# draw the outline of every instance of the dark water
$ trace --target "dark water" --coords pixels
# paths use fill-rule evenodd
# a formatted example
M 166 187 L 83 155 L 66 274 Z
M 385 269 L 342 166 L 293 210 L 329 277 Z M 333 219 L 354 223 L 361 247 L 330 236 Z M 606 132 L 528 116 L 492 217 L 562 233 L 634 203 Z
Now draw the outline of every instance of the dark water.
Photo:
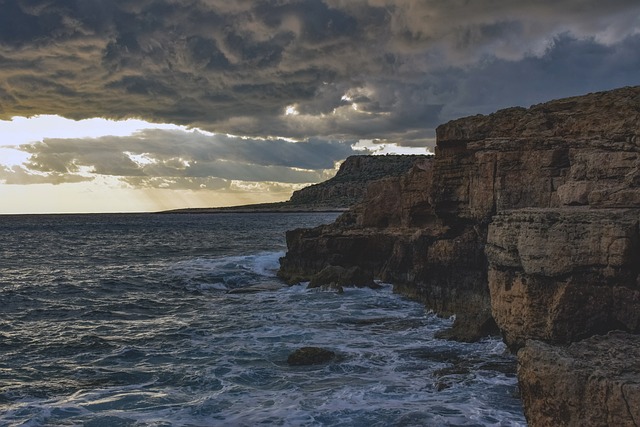
M 393 294 L 389 285 L 380 291 L 348 289 L 344 294 L 306 291 L 303 285 L 255 294 L 228 294 L 229 289 L 276 283 L 275 272 L 285 248 L 284 230 L 333 221 L 334 214 L 222 214 L 214 215 L 126 215 L 0 216 L 0 426 L 243 426 L 266 425 L 297 426 L 354 426 L 525 425 L 517 394 L 514 362 L 497 339 L 469 345 L 433 339 L 434 333 L 451 323 L 426 313 L 422 306 Z M 326 347 L 338 353 L 332 364 L 310 367 L 288 367 L 286 357 L 293 349 L 310 345 Z

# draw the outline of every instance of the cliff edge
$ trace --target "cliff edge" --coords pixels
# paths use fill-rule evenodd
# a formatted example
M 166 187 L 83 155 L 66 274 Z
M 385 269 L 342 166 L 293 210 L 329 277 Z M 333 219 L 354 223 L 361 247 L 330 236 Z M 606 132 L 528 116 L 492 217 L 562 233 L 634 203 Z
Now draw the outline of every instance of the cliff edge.
M 420 155 L 359 155 L 348 157 L 340 166 L 338 171 L 334 177 L 320 183 L 311 185 L 293 193 L 287 205 L 298 207 L 302 206 L 314 208 L 349 208 L 362 200 L 366 187 L 369 183 L 385 177 L 400 176 L 406 173 L 412 166 L 414 162 L 426 156 Z
M 526 415 L 530 425 L 600 425 L 602 420 L 616 420 L 617 425 L 638 425 L 635 411 L 617 412 L 628 402 L 638 402 L 638 387 L 622 387 L 630 380 L 611 371 L 596 383 L 604 390 L 625 389 L 605 400 L 591 399 L 588 411 L 560 385 L 580 382 L 581 391 L 590 388 L 598 371 L 594 365 L 608 359 L 605 353 L 625 342 L 637 349 L 638 340 L 623 340 L 608 331 L 620 330 L 635 337 L 640 331 L 640 86 L 547 102 L 528 108 L 509 108 L 490 115 L 459 119 L 438 127 L 436 156 L 414 166 L 408 174 L 371 183 L 361 204 L 339 218 L 334 224 L 310 230 L 297 230 L 287 233 L 288 253 L 281 261 L 280 276 L 291 281 L 308 279 L 328 265 L 357 266 L 394 285 L 394 290 L 420 300 L 440 314 L 458 315 L 450 338 L 473 340 L 499 329 L 508 346 L 519 353 L 519 375 Z M 550 374 L 549 362 L 556 353 L 566 355 L 568 366 L 581 366 L 581 376 L 572 376 L 572 369 L 557 369 Z M 546 395 L 554 395 L 555 405 L 542 414 L 540 410 Z M 590 358 L 581 359 L 579 345 L 594 349 Z

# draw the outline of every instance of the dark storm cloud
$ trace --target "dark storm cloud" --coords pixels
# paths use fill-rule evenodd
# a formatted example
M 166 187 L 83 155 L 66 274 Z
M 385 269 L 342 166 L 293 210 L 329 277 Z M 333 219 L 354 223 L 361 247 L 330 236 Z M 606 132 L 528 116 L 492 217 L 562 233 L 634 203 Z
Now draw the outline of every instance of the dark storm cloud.
M 68 177 L 66 182 L 76 182 L 90 180 L 99 175 L 116 177 L 131 185 L 146 187 L 192 189 L 197 188 L 218 189 L 228 186 L 228 181 L 276 182 L 293 184 L 317 182 L 325 178 L 325 170 L 334 168 L 336 163 L 355 152 L 348 143 L 313 139 L 303 142 L 293 143 L 282 140 L 260 140 L 180 131 L 146 130 L 127 137 L 106 136 L 98 138 L 62 139 L 50 139 L 14 147 L 31 155 L 22 166 L 11 169 L 7 168 L 0 174 L 0 178 L 9 184 L 22 183 L 61 183 L 64 177 Z
M 604 46 L 592 39 L 577 40 L 565 34 L 556 38 L 543 57 L 528 57 L 516 62 L 496 59 L 486 62 L 474 69 L 474 73 L 453 72 L 439 76 L 443 87 L 449 87 L 447 91 L 449 99 L 446 108 L 441 114 L 444 120 L 480 113 L 492 113 L 495 109 L 518 105 L 524 107 L 556 98 L 579 95 L 584 93 L 615 88 L 627 85 L 640 84 L 640 78 L 634 76 L 634 70 L 640 69 L 640 34 L 629 37 L 611 46 Z
M 635 0 L 545 0 L 530 2 L 507 0 L 468 1 L 464 0 L 267 0 L 245 1 L 201 0 L 59 0 L 5 0 L 0 15 L 0 116 L 58 114 L 73 118 L 100 117 L 120 118 L 133 117 L 200 127 L 210 131 L 243 135 L 307 139 L 314 136 L 348 140 L 366 138 L 415 146 L 432 142 L 434 127 L 440 122 L 462 115 L 486 112 L 512 104 L 524 105 L 550 98 L 640 83 L 637 71 L 640 4 Z M 268 150 L 251 147 L 274 161 Z M 122 168 L 130 168 L 123 159 L 113 158 Z M 288 106 L 296 107 L 288 116 L 284 114 Z M 272 148 L 286 151 L 285 143 Z

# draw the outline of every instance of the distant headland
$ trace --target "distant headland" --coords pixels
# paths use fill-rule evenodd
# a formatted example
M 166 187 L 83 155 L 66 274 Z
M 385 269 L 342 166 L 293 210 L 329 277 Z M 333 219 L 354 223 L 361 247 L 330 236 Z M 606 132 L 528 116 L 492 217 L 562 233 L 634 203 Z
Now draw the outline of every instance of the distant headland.
M 211 208 L 187 208 L 164 211 L 160 213 L 187 213 L 191 214 L 230 213 L 256 213 L 337 212 L 343 212 L 361 201 L 364 196 L 366 188 L 370 183 L 383 178 L 401 176 L 410 170 L 416 162 L 429 157 L 424 155 L 360 155 L 348 157 L 342 164 L 334 177 L 318 184 L 314 184 L 294 192 L 290 200 L 282 202 L 255 204 L 227 207 Z

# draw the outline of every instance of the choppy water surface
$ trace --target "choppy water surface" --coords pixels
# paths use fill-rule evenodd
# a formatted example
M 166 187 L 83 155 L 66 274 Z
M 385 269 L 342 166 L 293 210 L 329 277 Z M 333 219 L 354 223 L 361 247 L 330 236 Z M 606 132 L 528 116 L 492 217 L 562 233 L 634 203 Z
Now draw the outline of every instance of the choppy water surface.
M 221 214 L 213 215 L 143 215 L 7 216 L 0 219 L 0 426 L 243 426 L 266 425 L 301 426 L 434 426 L 445 425 L 512 426 L 525 424 L 516 388 L 515 362 L 496 339 L 468 345 L 433 339 L 434 333 L 451 323 L 426 313 L 422 306 L 393 294 L 390 285 L 379 291 L 347 289 L 344 294 L 308 291 L 302 285 L 254 294 L 231 294 L 228 290 L 252 285 L 276 283 L 275 272 L 285 249 L 284 230 L 333 221 L 334 214 Z M 329 348 L 338 354 L 333 364 L 309 367 L 291 367 L 285 362 L 290 351 L 309 345 Z

